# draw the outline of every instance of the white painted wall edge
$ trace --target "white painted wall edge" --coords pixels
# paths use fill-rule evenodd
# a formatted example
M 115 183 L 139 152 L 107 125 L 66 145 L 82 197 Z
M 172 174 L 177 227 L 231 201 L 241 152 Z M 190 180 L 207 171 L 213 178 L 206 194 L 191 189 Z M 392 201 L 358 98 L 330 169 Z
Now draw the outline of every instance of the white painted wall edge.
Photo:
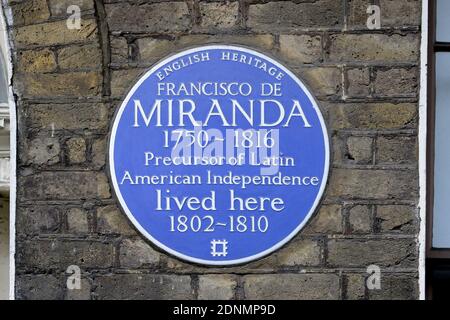
M 16 160 L 17 146 L 16 142 L 17 130 L 17 126 L 16 107 L 13 93 L 12 82 L 13 69 L 12 67 L 11 48 L 6 26 L 5 18 L 12 22 L 12 14 L 9 8 L 5 11 L 0 7 L 0 32 L 4 32 L 3 42 L 1 45 L 7 66 L 7 73 L 9 85 L 8 98 L 10 117 L 10 184 L 9 231 L 10 238 L 9 239 L 9 300 L 15 300 L 15 232 L 16 210 Z
M 421 37 L 420 60 L 420 82 L 419 105 L 419 132 L 418 136 L 419 152 L 419 201 L 418 206 L 420 221 L 420 226 L 418 238 L 419 250 L 419 299 L 424 300 L 425 298 L 425 282 L 426 266 L 425 262 L 426 248 L 426 216 L 427 212 L 426 201 L 426 193 L 427 165 L 426 161 L 427 149 L 427 106 L 428 54 L 428 18 L 429 0 L 423 0 L 422 3 Z

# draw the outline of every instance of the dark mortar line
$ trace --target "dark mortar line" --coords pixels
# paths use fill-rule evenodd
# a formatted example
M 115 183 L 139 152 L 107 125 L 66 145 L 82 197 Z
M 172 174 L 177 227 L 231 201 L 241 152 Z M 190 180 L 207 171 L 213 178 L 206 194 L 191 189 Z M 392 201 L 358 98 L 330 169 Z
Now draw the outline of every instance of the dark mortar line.
M 111 198 L 105 199 L 91 198 L 93 199 L 84 199 L 62 200 L 55 199 L 43 200 L 36 199 L 32 200 L 26 200 L 18 202 L 18 207 L 22 207 L 45 206 L 49 205 L 50 206 L 79 205 L 83 204 L 87 202 L 91 202 L 95 203 L 94 205 L 98 206 L 114 204 L 118 204 L 115 200 Z M 327 197 L 329 198 L 324 199 L 323 204 L 327 205 L 348 203 L 361 204 L 390 205 L 403 205 L 415 207 L 417 205 L 416 200 L 406 199 L 393 199 L 389 198 L 367 199 L 361 198 L 357 199 L 353 198 L 342 198 L 344 197 L 333 198 Z M 324 234 L 318 233 L 322 236 Z
M 103 76 L 103 84 L 102 88 L 103 92 L 102 96 L 111 96 L 111 85 L 110 87 L 111 80 L 111 76 L 110 72 L 109 65 L 111 61 L 111 50 L 109 42 L 109 32 L 107 22 L 107 17 L 104 4 L 102 0 L 95 0 L 94 3 L 95 10 L 98 29 L 99 39 L 102 52 L 103 62 L 102 60 Z
M 234 290 L 234 299 L 237 300 L 244 300 L 245 298 L 244 281 L 241 275 L 236 275 L 236 286 Z
M 332 68 L 339 69 L 343 67 L 347 69 L 355 69 L 363 67 L 371 68 L 372 67 L 378 70 L 403 69 L 408 69 L 417 68 L 418 66 L 417 62 L 374 61 L 342 61 L 324 60 L 320 62 L 306 63 L 299 63 L 293 62 L 289 63 L 289 67 L 300 72 L 304 69 L 321 68 Z M 110 69 L 115 71 L 124 70 L 146 68 L 153 66 L 158 59 L 156 58 L 152 60 L 131 62 L 120 62 L 110 63 Z M 275 46 L 267 51 L 275 52 L 279 55 L 279 49 L 277 46 L 277 36 L 274 36 Z M 213 42 L 215 41 L 209 41 L 206 43 L 220 43 L 221 41 Z M 366 96 L 362 96 L 359 98 L 367 98 Z
M 177 272 L 172 272 L 169 270 L 163 270 L 159 273 L 157 267 L 150 269 L 121 269 L 106 267 L 103 269 L 81 268 L 84 276 L 111 276 L 134 275 L 170 276 L 191 276 L 214 275 L 233 275 L 238 277 L 288 274 L 291 275 L 333 275 L 340 276 L 341 273 L 346 274 L 367 274 L 367 266 L 351 268 L 342 267 L 340 268 L 319 268 L 315 269 L 311 268 L 307 270 L 301 268 L 294 270 L 276 270 L 264 271 L 256 270 L 253 272 L 243 272 L 223 270 L 223 272 L 208 272 L 208 270 L 196 270 L 195 272 L 187 271 L 183 273 Z M 66 269 L 54 268 L 42 269 L 33 267 L 28 269 L 21 267 L 17 267 L 17 275 L 66 275 Z M 384 275 L 390 276 L 394 275 L 399 276 L 408 276 L 417 274 L 416 268 L 396 268 L 397 270 L 381 266 Z
M 193 291 L 193 296 L 195 300 L 198 300 L 199 294 L 199 274 L 192 274 L 190 275 L 191 281 L 190 286 L 191 284 L 191 288 Z
M 94 233 L 87 233 L 83 236 L 79 235 L 74 235 L 62 233 L 29 235 L 24 235 L 18 232 L 18 237 L 21 241 L 29 243 L 38 241 L 39 242 L 47 242 L 58 241 L 64 243 L 80 243 L 92 242 L 101 243 L 113 246 L 117 244 L 116 242 L 121 241 L 127 238 L 123 238 L 120 234 L 103 234 L 92 232 Z M 322 234 L 318 235 L 312 235 L 303 238 L 307 239 L 322 238 L 324 247 L 324 258 L 327 258 L 326 245 L 329 241 L 347 241 L 362 242 L 370 240 L 375 241 L 380 241 L 385 240 L 389 241 L 398 240 L 415 240 L 417 237 L 413 234 L 392 234 L 394 233 L 387 234 L 375 233 L 359 234 L 340 234 L 326 235 Z M 308 268 L 314 266 L 304 265 L 298 265 L 298 267 Z M 316 267 L 318 268 L 327 267 L 321 263 Z M 135 240 L 140 238 L 129 238 Z M 164 251 L 159 253 L 164 255 Z
M 67 21 L 71 14 L 67 14 L 65 15 L 51 16 L 47 19 L 42 21 L 33 22 L 19 24 L 9 25 L 8 26 L 9 29 L 15 30 L 32 26 L 64 21 Z M 94 19 L 95 17 L 95 11 L 94 9 L 90 9 L 88 10 L 84 10 L 80 12 L 80 18 L 85 20 Z M 11 10 L 13 9 L 11 5 Z
M 370 164 L 369 165 L 361 164 L 350 164 L 335 162 L 337 163 L 332 163 L 333 170 L 334 169 L 345 169 L 366 170 L 377 170 L 388 171 L 392 170 L 397 171 L 406 171 L 415 170 L 417 169 L 417 165 L 399 165 L 395 164 L 387 165 L 383 164 L 383 165 L 378 164 L 374 165 Z

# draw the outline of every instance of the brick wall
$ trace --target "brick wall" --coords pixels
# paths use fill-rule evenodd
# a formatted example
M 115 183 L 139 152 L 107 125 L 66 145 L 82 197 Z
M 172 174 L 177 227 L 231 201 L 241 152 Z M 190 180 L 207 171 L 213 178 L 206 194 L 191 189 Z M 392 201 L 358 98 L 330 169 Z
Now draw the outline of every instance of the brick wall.
M 368 31 L 366 8 L 372 1 L 352 0 L 282 1 L 242 1 L 58 0 L 9 0 L 5 10 L 11 13 L 9 24 L 14 67 L 13 80 L 18 112 L 18 163 L 16 293 L 18 299 L 48 298 L 53 299 L 163 298 L 202 299 L 206 298 L 243 299 L 283 298 L 288 299 L 339 299 L 418 298 L 418 175 L 417 144 L 420 20 L 421 0 L 380 0 L 382 29 Z M 115 109 L 141 73 L 166 55 L 183 48 L 212 42 L 242 44 L 269 53 L 290 67 L 307 84 L 318 99 L 331 132 L 333 159 L 330 179 L 322 205 L 307 227 L 291 242 L 268 257 L 242 266 L 225 268 L 208 268 L 185 263 L 156 250 L 139 235 L 119 209 L 110 189 L 105 166 L 108 129 Z M 72 264 L 80 266 L 83 278 L 81 290 L 67 290 L 65 269 Z M 66 28 L 66 8 L 73 3 L 82 8 L 82 25 L 80 31 Z M 381 267 L 381 290 L 365 289 L 366 269 L 371 263 Z

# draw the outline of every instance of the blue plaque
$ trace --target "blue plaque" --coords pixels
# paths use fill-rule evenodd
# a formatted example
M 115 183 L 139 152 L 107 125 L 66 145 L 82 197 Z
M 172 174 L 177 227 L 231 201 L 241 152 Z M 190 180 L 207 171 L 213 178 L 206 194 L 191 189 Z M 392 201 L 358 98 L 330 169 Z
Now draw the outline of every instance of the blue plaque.
M 329 140 L 323 117 L 313 96 L 301 81 L 283 65 L 268 56 L 250 49 L 232 45 L 212 45 L 193 48 L 165 58 L 144 74 L 132 88 L 116 113 L 110 137 L 109 154 L 109 168 L 113 188 L 123 210 L 137 229 L 156 246 L 177 257 L 195 263 L 211 265 L 228 265 L 245 263 L 265 256 L 284 245 L 302 229 L 315 211 L 324 192 L 329 170 Z

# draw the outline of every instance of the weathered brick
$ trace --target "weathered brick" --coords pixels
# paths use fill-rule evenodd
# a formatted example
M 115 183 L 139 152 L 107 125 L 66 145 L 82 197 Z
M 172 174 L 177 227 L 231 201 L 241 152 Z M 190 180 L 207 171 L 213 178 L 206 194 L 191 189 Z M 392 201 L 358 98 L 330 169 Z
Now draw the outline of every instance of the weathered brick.
M 153 38 L 141 38 L 137 40 L 137 42 L 139 49 L 140 60 L 147 62 L 154 62 L 169 54 L 170 52 L 178 50 L 187 46 L 197 45 L 201 45 L 209 43 L 229 43 L 245 45 L 268 50 L 272 49 L 274 46 L 274 39 L 272 35 L 230 35 L 192 35 L 182 36 L 172 41 L 167 39 Z
M 402 198 L 410 199 L 416 197 L 418 193 L 418 185 L 417 174 L 415 171 L 403 170 L 371 170 L 349 169 L 340 169 L 336 168 L 332 172 L 327 193 L 330 196 L 335 197 L 380 199 L 389 198 L 397 199 Z
M 94 19 L 82 19 L 81 24 L 81 29 L 68 29 L 65 20 L 20 27 L 14 30 L 14 38 L 16 46 L 20 48 L 26 46 L 49 46 L 53 45 L 66 44 L 83 41 L 92 41 L 97 38 L 97 25 Z
M 327 234 L 342 233 L 342 220 L 341 205 L 322 205 L 319 211 L 307 227 L 304 232 L 307 233 L 323 233 Z
M 125 215 L 114 205 L 108 205 L 110 206 L 101 207 L 97 209 L 97 232 L 104 234 L 113 234 L 132 235 L 136 234 L 135 230 L 131 227 L 131 223 L 130 223 Z
M 361 164 L 367 164 L 372 162 L 372 151 L 373 139 L 369 137 L 362 137 L 352 136 L 347 139 L 347 153 L 346 157 L 350 160 L 350 162 Z
M 41 50 L 33 50 L 19 51 L 17 54 L 17 72 L 35 73 L 46 72 L 51 72 L 56 69 L 57 65 L 54 53 L 50 49 L 46 48 Z
M 394 232 L 411 233 L 417 231 L 418 227 L 418 223 L 417 214 L 415 208 L 411 206 L 401 205 L 377 205 L 376 219 L 380 229 L 380 232 L 387 232 L 391 233 Z
M 281 56 L 290 64 L 295 64 L 312 63 L 320 61 L 322 58 L 322 54 L 321 37 L 317 35 L 318 36 L 302 35 L 280 35 L 279 39 L 280 43 L 280 52 Z
M 367 290 L 368 299 L 373 300 L 413 300 L 417 299 L 418 295 L 418 282 L 417 275 L 381 275 L 381 288 L 378 290 Z
M 193 299 L 193 291 L 190 284 L 191 280 L 189 276 L 165 275 L 141 274 L 117 274 L 111 275 L 100 276 L 96 278 L 96 289 L 95 293 L 98 299 L 103 299 L 107 300 L 112 299 L 140 300 L 145 299 L 153 300 L 178 299 Z
M 377 163 L 388 164 L 417 163 L 417 141 L 416 137 L 383 136 L 377 139 Z
M 170 50 L 174 50 L 177 46 L 177 41 L 171 41 L 167 39 L 149 38 L 142 38 L 137 40 L 137 44 L 139 48 L 139 55 L 141 61 L 147 61 L 151 62 L 160 59 L 164 56 L 168 54 Z
M 159 3 L 145 3 L 137 5 L 126 3 L 105 4 L 109 29 L 112 32 L 116 31 L 129 32 L 141 32 L 156 33 L 160 32 L 171 33 L 185 31 L 191 27 L 191 20 L 187 4 L 184 2 L 163 2 Z M 143 23 L 136 23 L 137 18 Z
M 110 198 L 110 191 L 106 176 L 102 173 L 90 172 L 77 172 L 57 171 L 55 172 L 44 172 L 28 176 L 21 177 L 19 180 L 19 194 L 22 200 L 40 200 L 49 199 L 61 200 L 101 198 Z
M 21 91 L 24 97 L 31 98 L 60 97 L 77 97 L 95 96 L 101 93 L 102 82 L 100 73 L 96 72 L 72 72 L 74 73 L 54 74 L 30 74 L 25 77 L 18 77 L 19 84 L 17 86 Z
M 384 27 L 394 27 L 419 26 L 421 22 L 421 0 L 380 0 L 381 26 Z
M 33 206 L 31 207 L 18 208 L 16 218 L 16 228 L 19 234 L 23 234 L 29 236 L 39 234 L 46 234 L 59 233 L 62 225 L 62 214 L 63 210 L 61 207 L 49 206 Z
M 277 265 L 286 266 L 316 266 L 321 263 L 322 251 L 320 244 L 317 241 L 309 239 L 298 239 L 300 240 L 295 240 L 289 243 L 289 245 L 276 254 L 277 258 Z
M 129 50 L 127 41 L 125 38 L 121 37 L 112 37 L 110 38 L 111 58 L 111 62 L 114 63 L 122 63 L 127 62 L 128 58 L 128 50 Z
M 372 216 L 370 207 L 366 205 L 358 205 L 353 207 L 349 211 L 349 223 L 352 233 L 369 233 L 372 229 Z
M 92 164 L 97 168 L 101 168 L 105 165 L 106 161 L 107 146 L 107 142 L 106 139 L 96 139 L 92 144 L 92 151 L 91 149 L 92 155 Z
M 370 73 L 368 68 L 353 68 L 347 70 L 347 75 L 345 87 L 347 97 L 365 97 L 369 95 L 370 91 Z
M 26 164 L 45 165 L 51 165 L 56 164 L 60 162 L 60 144 L 58 138 L 46 137 L 37 137 L 29 142 L 29 144 L 26 150 Z
M 374 82 L 374 95 L 379 96 L 416 96 L 417 92 L 417 89 L 419 85 L 418 80 L 418 72 L 417 68 L 391 68 L 389 69 L 383 69 L 377 70 Z
M 148 245 L 147 243 L 140 239 L 124 239 L 120 245 L 120 256 L 119 254 L 120 266 L 123 268 L 138 268 L 147 267 L 153 265 L 158 264 L 160 258 L 160 254 Z
M 68 69 L 72 70 L 79 69 L 91 68 L 97 69 L 101 68 L 102 62 L 101 52 L 97 44 L 93 45 L 73 46 L 64 47 L 58 50 L 58 64 L 61 69 Z
M 80 289 L 71 289 L 67 288 L 66 291 L 65 296 L 65 300 L 90 300 L 91 298 L 91 288 L 92 288 L 90 280 L 85 278 L 81 278 Z
M 280 253 L 275 251 L 275 253 L 254 261 L 249 263 L 233 267 L 228 267 L 226 270 L 227 273 L 240 274 L 247 274 L 251 272 L 268 273 L 277 271 L 279 266 L 277 253 Z M 224 269 L 221 267 L 214 268 L 210 267 L 197 265 L 167 256 L 165 257 L 166 267 L 170 272 L 189 273 L 201 274 L 202 273 L 223 273 Z
M 352 0 L 347 2 L 348 4 L 347 22 L 350 28 L 361 29 L 367 29 L 367 20 L 369 16 L 366 12 L 368 7 L 371 3 L 366 0 Z
M 88 213 L 84 210 L 77 208 L 70 208 L 67 212 L 67 225 L 68 231 L 69 233 L 78 234 L 84 234 L 89 232 L 89 224 Z
M 330 124 L 333 129 L 392 129 L 411 128 L 416 126 L 418 113 L 417 112 L 417 107 L 415 104 L 405 103 L 396 104 L 386 103 L 366 103 L 356 104 L 353 103 L 349 104 L 335 104 L 328 107 L 329 112 Z
M 121 97 L 126 94 L 126 93 L 137 81 L 139 75 L 146 71 L 145 69 L 128 69 L 124 70 L 115 70 L 111 72 L 111 95 L 117 97 Z
M 364 276 L 360 274 L 349 274 L 345 276 L 345 283 L 346 291 L 345 298 L 349 300 L 361 300 L 365 299 L 365 291 L 366 285 Z
M 232 28 L 238 25 L 239 5 L 238 0 L 233 2 L 200 2 L 199 6 L 200 10 L 201 21 L 200 26 L 204 28 L 220 28 L 221 30 L 226 29 Z
M 72 14 L 71 11 L 67 12 L 69 7 L 73 5 L 78 6 L 81 11 L 92 10 L 94 9 L 94 1 L 92 0 L 49 0 L 49 5 L 52 16 L 66 16 Z
M 343 25 L 344 7 L 340 1 L 330 0 L 320 0 L 312 2 L 304 2 L 298 3 L 291 1 L 277 1 L 259 4 L 250 4 L 248 11 L 248 19 L 247 26 L 252 29 L 272 32 L 275 30 L 294 30 L 312 27 L 317 28 L 322 28 L 339 27 Z
M 342 86 L 342 80 L 341 71 L 339 68 L 331 67 L 306 67 L 302 68 L 295 68 L 294 71 L 298 75 L 300 79 L 304 80 L 307 85 L 312 89 L 316 96 L 327 96 L 340 95 Z
M 347 149 L 346 145 L 346 141 L 347 137 L 345 136 L 340 135 L 338 132 L 334 132 L 331 145 L 333 149 L 332 155 L 333 159 L 333 163 L 341 163 L 348 160 L 346 149 Z M 323 111 L 327 111 L 323 109 L 321 111 L 324 112 L 325 119 L 327 114 Z
M 307 300 L 318 299 L 339 299 L 340 295 L 339 280 L 339 276 L 332 274 L 268 274 L 266 275 L 249 275 L 243 277 L 244 284 L 245 298 L 253 300 L 274 300 L 283 299 L 290 300 L 303 299 Z
M 377 4 L 379 5 L 381 18 L 380 19 L 380 24 L 381 28 L 388 28 L 393 27 L 397 28 L 413 26 L 419 26 L 421 19 L 421 1 L 415 0 L 380 0 Z M 367 29 L 367 20 L 371 14 L 367 13 L 368 6 L 372 3 L 366 0 L 352 0 L 348 2 L 348 24 L 350 28 L 363 29 Z
M 400 61 L 403 62 L 414 62 L 418 60 L 419 44 L 419 34 L 412 34 L 402 35 L 396 34 L 392 35 L 382 34 L 336 34 L 330 36 L 329 43 L 327 51 L 329 60 L 339 62 L 367 62 L 376 63 L 389 61 L 390 62 Z
M 106 105 L 98 103 L 75 103 L 73 104 L 38 104 L 28 106 L 25 110 L 26 116 L 24 120 L 29 128 L 53 130 L 105 130 L 108 126 L 108 109 Z
M 15 287 L 16 295 L 16 299 L 25 300 L 59 300 L 63 299 L 64 295 L 64 281 L 58 277 L 50 274 L 26 274 L 22 275 L 17 275 Z
M 85 140 L 81 137 L 73 137 L 75 138 L 70 138 L 66 143 L 67 153 L 69 162 L 72 164 L 77 164 L 82 163 L 86 161 L 86 144 Z
M 97 193 L 99 198 L 110 198 L 111 196 L 110 189 L 110 185 L 108 179 L 105 174 L 101 173 L 98 173 L 96 177 L 97 187 Z
M 404 239 L 363 240 L 345 239 L 332 239 L 328 241 L 328 264 L 332 267 L 366 267 L 373 264 L 383 267 L 415 267 L 417 264 L 417 248 L 414 240 Z
M 232 275 L 200 275 L 199 279 L 198 298 L 204 300 L 230 300 L 234 299 L 235 294 L 235 290 L 237 286 L 236 277 Z
M 37 23 L 45 21 L 50 17 L 50 13 L 47 4 L 46 0 L 32 0 L 28 1 L 11 6 L 14 24 L 15 25 L 19 25 Z
M 17 262 L 19 267 L 49 269 L 66 270 L 69 265 L 77 265 L 81 268 L 108 268 L 112 266 L 114 259 L 113 250 L 113 245 L 96 241 L 89 241 L 85 240 L 81 241 L 46 240 L 21 241 L 18 245 L 16 256 Z

